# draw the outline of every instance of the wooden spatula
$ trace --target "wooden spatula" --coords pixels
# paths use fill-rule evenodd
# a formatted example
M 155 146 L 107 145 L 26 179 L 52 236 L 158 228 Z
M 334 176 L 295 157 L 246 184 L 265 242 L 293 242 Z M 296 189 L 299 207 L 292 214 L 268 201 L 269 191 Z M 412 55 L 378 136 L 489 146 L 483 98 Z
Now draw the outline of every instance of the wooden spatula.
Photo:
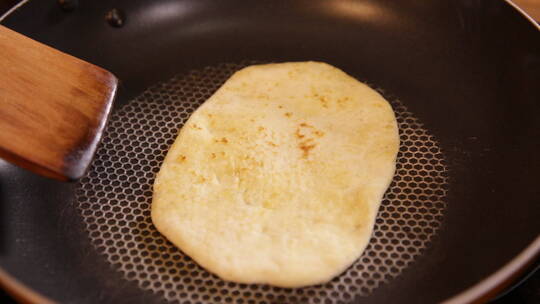
M 0 25 L 0 157 L 20 166 L 42 175 L 66 181 L 81 178 L 90 163 L 103 131 L 117 87 L 117 78 L 106 70 L 61 52 L 15 32 Z

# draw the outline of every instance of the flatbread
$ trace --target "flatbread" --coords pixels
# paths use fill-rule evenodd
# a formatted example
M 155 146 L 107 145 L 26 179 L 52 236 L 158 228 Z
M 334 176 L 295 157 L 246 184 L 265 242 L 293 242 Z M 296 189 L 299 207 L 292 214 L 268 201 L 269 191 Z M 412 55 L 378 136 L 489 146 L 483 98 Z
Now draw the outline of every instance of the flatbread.
M 263 283 L 284 287 L 298 287 L 326 282 L 342 272 L 360 256 L 369 241 L 382 197 L 393 177 L 399 144 L 398 128 L 391 106 L 380 94 L 334 67 L 320 62 L 298 62 L 249 66 L 237 72 L 191 116 L 182 129 L 168 153 L 155 181 L 152 208 L 152 222 L 163 235 L 204 268 L 226 280 L 244 283 Z

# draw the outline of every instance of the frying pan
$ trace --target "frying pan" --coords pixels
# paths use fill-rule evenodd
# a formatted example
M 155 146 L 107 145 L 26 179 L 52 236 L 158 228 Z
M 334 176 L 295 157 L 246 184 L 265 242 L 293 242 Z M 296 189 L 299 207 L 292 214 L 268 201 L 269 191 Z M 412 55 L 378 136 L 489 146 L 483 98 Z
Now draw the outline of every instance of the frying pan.
M 187 303 L 223 302 L 228 303 L 439 303 L 485 302 L 537 262 L 540 249 L 540 206 L 538 189 L 540 118 L 540 32 L 537 25 L 509 2 L 485 0 L 431 1 L 340 0 L 332 1 L 169 1 L 81 1 L 73 11 L 62 10 L 55 1 L 24 1 L 3 18 L 2 24 L 39 41 L 112 71 L 122 81 L 106 133 L 87 176 L 77 183 L 63 183 L 42 178 L 0 161 L 0 280 L 15 296 L 30 302 L 42 302 L 46 299 L 65 303 L 155 303 L 165 301 Z M 379 212 L 373 238 L 365 254 L 341 276 L 324 285 L 299 289 L 285 289 L 225 282 L 201 269 L 157 233 L 148 219 L 152 180 L 174 135 L 191 112 L 235 70 L 250 63 L 313 60 L 328 62 L 376 88 L 391 102 L 398 117 L 402 142 L 396 175 Z

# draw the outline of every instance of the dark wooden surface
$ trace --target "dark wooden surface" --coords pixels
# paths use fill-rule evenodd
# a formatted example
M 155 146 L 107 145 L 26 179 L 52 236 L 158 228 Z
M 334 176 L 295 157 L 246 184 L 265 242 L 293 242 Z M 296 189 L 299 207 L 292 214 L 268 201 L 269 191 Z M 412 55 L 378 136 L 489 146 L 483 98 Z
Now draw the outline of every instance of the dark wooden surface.
M 64 180 L 73 180 L 82 176 L 90 162 L 102 132 L 116 91 L 117 79 L 112 74 L 105 70 L 32 40 L 0 25 L 0 157 L 25 168 L 48 177 Z

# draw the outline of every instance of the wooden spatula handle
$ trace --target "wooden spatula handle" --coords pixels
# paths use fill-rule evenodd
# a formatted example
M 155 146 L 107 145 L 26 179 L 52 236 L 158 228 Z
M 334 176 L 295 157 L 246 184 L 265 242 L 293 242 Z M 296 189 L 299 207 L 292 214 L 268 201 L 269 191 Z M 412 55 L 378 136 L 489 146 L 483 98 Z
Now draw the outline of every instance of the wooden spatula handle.
M 117 78 L 106 70 L 61 52 L 15 32 L 0 25 L 0 157 L 40 174 L 62 180 L 75 180 L 83 175 L 93 156 L 105 125 L 117 87 Z

